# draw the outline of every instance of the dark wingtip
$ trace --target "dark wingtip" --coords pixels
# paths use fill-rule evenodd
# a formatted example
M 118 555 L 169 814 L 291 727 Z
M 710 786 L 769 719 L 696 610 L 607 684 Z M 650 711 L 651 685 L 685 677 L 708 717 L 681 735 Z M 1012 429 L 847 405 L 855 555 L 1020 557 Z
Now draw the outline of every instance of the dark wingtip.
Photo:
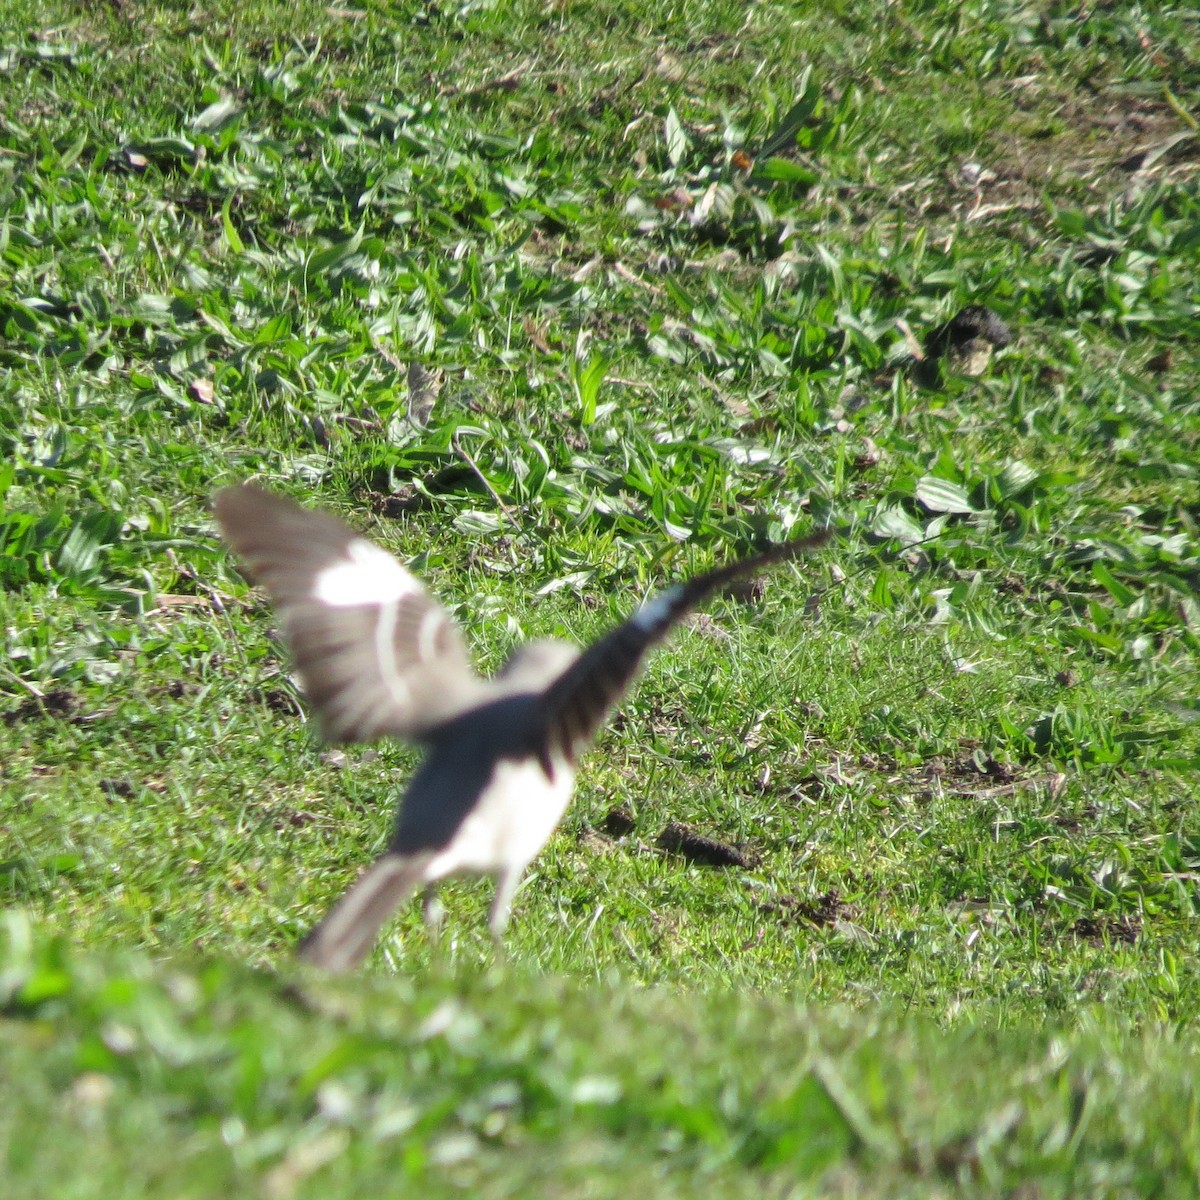
M 711 587 L 724 588 L 738 577 L 762 568 L 796 560 L 825 545 L 832 537 L 832 529 L 824 528 L 799 537 L 771 545 L 755 554 L 740 559 L 736 559 L 711 573 L 708 577 L 711 582 L 702 594 L 711 594 Z
M 820 548 L 827 544 L 831 539 L 833 532 L 830 527 L 826 527 L 780 544 L 780 548 L 788 559 L 807 553 Z

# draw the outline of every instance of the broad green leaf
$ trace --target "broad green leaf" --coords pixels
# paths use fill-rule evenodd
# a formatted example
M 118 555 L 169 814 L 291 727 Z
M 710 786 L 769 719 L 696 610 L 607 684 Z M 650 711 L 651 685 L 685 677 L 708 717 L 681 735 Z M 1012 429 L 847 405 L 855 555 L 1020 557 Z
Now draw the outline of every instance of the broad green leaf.
M 225 239 L 231 251 L 236 254 L 243 254 L 246 249 L 232 221 L 230 213 L 234 196 L 234 192 L 227 195 L 222 207 L 222 223 Z
M 912 516 L 899 506 L 895 506 L 879 511 L 872 522 L 871 531 L 877 536 L 885 538 L 895 538 L 905 545 L 910 545 L 924 539 L 924 531 Z
M 665 134 L 668 157 L 672 165 L 678 167 L 688 151 L 689 141 L 674 107 L 668 111 L 665 123 Z
M 800 163 L 780 157 L 770 157 L 756 165 L 755 174 L 760 177 L 774 181 L 798 183 L 810 186 L 818 182 L 820 178 L 819 173 Z
M 466 510 L 454 518 L 453 525 L 456 530 L 461 533 L 475 535 L 493 534 L 502 530 L 504 526 L 499 514 L 477 510 Z
M 197 149 L 196 144 L 185 138 L 175 137 L 157 137 L 138 144 L 132 148 L 147 159 L 156 163 L 161 167 L 170 167 L 180 165 L 191 165 L 196 159 Z
M 332 270 L 342 265 L 358 251 L 362 244 L 364 233 L 364 227 L 360 225 L 356 232 L 348 238 L 313 253 L 308 261 L 307 270 L 310 276 L 319 275 Z
M 57 556 L 57 565 L 60 572 L 68 577 L 81 578 L 90 574 L 95 568 L 99 560 L 101 550 L 114 541 L 119 530 L 119 519 L 109 512 L 95 511 L 77 521 L 64 540 Z
M 1130 605 L 1137 597 L 1137 593 L 1119 581 L 1102 561 L 1097 560 L 1092 565 L 1093 578 L 1121 605 Z
M 198 132 L 210 132 L 218 130 L 238 117 L 242 111 L 242 107 L 231 97 L 226 96 L 205 108 L 192 122 L 192 129 Z
M 1001 499 L 1006 499 L 1025 490 L 1037 480 L 1039 476 L 1038 472 L 1021 461 L 1009 461 L 1004 467 L 996 480 L 997 490 Z
M 769 157 L 783 150 L 796 147 L 798 132 L 815 117 L 822 99 L 820 89 L 812 80 L 812 69 L 811 64 L 805 68 L 799 83 L 799 99 L 778 122 L 776 127 L 759 148 L 759 155 Z
M 976 511 L 963 488 L 959 485 L 937 477 L 926 475 L 917 481 L 914 491 L 915 497 L 931 511 L 941 513 L 971 513 Z
M 580 409 L 580 423 L 586 426 L 593 424 L 596 419 L 599 392 L 610 360 L 599 354 L 593 354 L 585 365 L 577 358 L 571 362 L 571 376 Z

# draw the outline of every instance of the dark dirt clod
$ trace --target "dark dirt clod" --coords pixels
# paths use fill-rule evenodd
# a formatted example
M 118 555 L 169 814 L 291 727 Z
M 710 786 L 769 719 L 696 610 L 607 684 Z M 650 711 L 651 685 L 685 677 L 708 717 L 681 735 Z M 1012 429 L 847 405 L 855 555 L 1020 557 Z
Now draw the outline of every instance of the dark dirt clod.
M 761 912 L 776 916 L 781 924 L 803 921 L 819 927 L 831 925 L 849 911 L 848 906 L 843 903 L 837 889 L 832 889 L 818 896 L 808 897 L 793 895 L 781 896 L 758 905 Z
M 603 832 L 611 837 L 621 837 L 632 833 L 635 827 L 635 819 L 632 811 L 627 805 L 621 805 L 613 808 L 607 813 L 601 822 L 600 827 Z
M 1093 914 L 1078 918 L 1071 927 L 1071 932 L 1076 936 L 1098 946 L 1115 943 L 1133 944 L 1141 934 L 1142 923 L 1141 918 L 1135 914 L 1108 915 L 1104 914 Z
M 281 687 L 272 687 L 259 690 L 255 690 L 252 694 L 253 698 L 273 711 L 294 715 L 299 711 L 295 697 L 290 691 Z
M 725 589 L 727 596 L 736 602 L 748 605 L 756 605 L 761 603 L 765 596 L 767 589 L 767 580 L 763 575 L 735 581 Z
M 672 821 L 661 831 L 657 843 L 660 849 L 678 854 L 695 863 L 714 866 L 734 866 L 749 868 L 756 864 L 760 856 L 753 848 L 740 844 L 725 843 L 699 834 L 682 823 Z
M 289 810 L 276 819 L 274 826 L 277 831 L 287 827 L 298 828 L 304 828 L 321 820 L 319 815 L 310 811 L 302 810 Z
M 1005 783 L 1012 782 L 1016 776 L 1016 772 L 1011 764 L 997 760 L 989 756 L 977 768 L 988 778 Z
M 965 745 L 964 752 L 949 758 L 934 755 L 923 766 L 923 773 L 926 778 L 940 780 L 943 784 L 968 787 L 979 782 L 980 776 L 996 784 L 1007 785 L 1017 780 L 1017 773 L 1012 764 L 998 760 L 990 756 L 982 757 L 971 751 L 971 746 Z
M 367 503 L 374 512 L 381 516 L 395 520 L 403 515 L 420 511 L 428 506 L 429 502 L 428 498 L 414 487 L 406 486 L 389 493 L 369 491 L 365 494 Z
M 1013 336 L 1009 327 L 995 311 L 983 305 L 971 305 L 962 309 L 946 323 L 936 329 L 927 339 L 926 352 L 932 358 L 937 358 L 951 352 L 961 351 L 969 347 L 972 342 L 979 340 L 997 348 L 1003 348 L 1012 342 Z
M 3 720 L 8 726 L 45 716 L 58 719 L 69 720 L 77 715 L 82 705 L 80 698 L 67 688 L 55 688 L 38 697 L 30 696 L 25 699 L 14 709 L 10 710 L 3 715 Z
M 997 591 L 1002 594 L 1026 598 L 1029 594 L 1029 589 L 1021 578 L 1013 574 L 1007 574 L 996 583 Z

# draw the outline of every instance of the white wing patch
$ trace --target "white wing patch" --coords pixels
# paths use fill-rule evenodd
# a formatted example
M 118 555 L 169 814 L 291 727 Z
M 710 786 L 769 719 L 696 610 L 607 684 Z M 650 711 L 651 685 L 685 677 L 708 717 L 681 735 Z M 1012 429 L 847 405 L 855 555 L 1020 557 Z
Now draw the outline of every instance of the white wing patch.
M 446 621 L 443 611 L 432 606 L 422 616 L 415 639 L 417 644 L 417 657 L 419 661 L 432 662 L 437 656 L 437 638 Z
M 315 578 L 312 595 L 317 602 L 333 607 L 348 607 L 393 604 L 403 596 L 420 592 L 420 586 L 414 577 L 389 554 L 364 539 L 355 538 L 346 545 L 346 558 L 320 571 Z
M 665 591 L 642 606 L 631 619 L 631 623 L 641 631 L 650 632 L 659 627 L 670 615 L 672 605 L 682 593 L 682 586 L 675 586 Z
M 395 632 L 398 609 L 395 602 L 383 604 L 375 630 L 375 649 L 381 677 L 390 694 L 393 701 L 398 707 L 407 707 L 413 700 L 412 689 L 398 669 L 395 644 Z

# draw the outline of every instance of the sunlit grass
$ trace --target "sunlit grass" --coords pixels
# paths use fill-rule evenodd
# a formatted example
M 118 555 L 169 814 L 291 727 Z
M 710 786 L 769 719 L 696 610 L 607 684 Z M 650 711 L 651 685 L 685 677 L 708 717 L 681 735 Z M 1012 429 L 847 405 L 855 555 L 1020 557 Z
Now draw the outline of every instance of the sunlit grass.
M 1197 540 L 1196 23 L 1181 9 L 1028 13 L 1010 6 L 565 5 L 122 3 L 11 4 L 0 46 L 0 711 L 0 902 L 17 914 L 0 974 L 4 1138 L 13 1187 L 93 1195 L 362 1194 L 388 1177 L 492 1195 L 624 1190 L 759 1195 L 800 1176 L 840 1195 L 932 1195 L 1038 1186 L 1048 1195 L 1177 1195 L 1196 1155 L 1189 1063 L 1197 1001 Z M 503 967 L 486 935 L 487 884 L 449 885 L 446 936 L 435 954 L 413 906 L 387 931 L 366 980 L 289 1008 L 291 948 L 381 845 L 416 755 L 394 744 L 327 756 L 312 736 L 264 607 L 221 548 L 205 505 L 215 488 L 248 476 L 340 513 L 413 566 L 461 620 L 485 668 L 527 636 L 596 637 L 658 586 L 764 542 L 828 523 L 839 536 L 813 560 L 772 573 L 758 595 L 719 600 L 660 652 L 584 765 L 574 806 L 518 894 Z M 935 332 L 968 304 L 993 308 L 1014 337 L 990 356 L 934 355 Z M 657 846 L 668 821 L 746 850 L 745 866 L 698 866 Z M 479 1035 L 417 1032 L 443 1004 Z M 85 1179 L 77 1147 L 106 1138 Z M 573 1063 L 546 1084 L 539 1062 Z

